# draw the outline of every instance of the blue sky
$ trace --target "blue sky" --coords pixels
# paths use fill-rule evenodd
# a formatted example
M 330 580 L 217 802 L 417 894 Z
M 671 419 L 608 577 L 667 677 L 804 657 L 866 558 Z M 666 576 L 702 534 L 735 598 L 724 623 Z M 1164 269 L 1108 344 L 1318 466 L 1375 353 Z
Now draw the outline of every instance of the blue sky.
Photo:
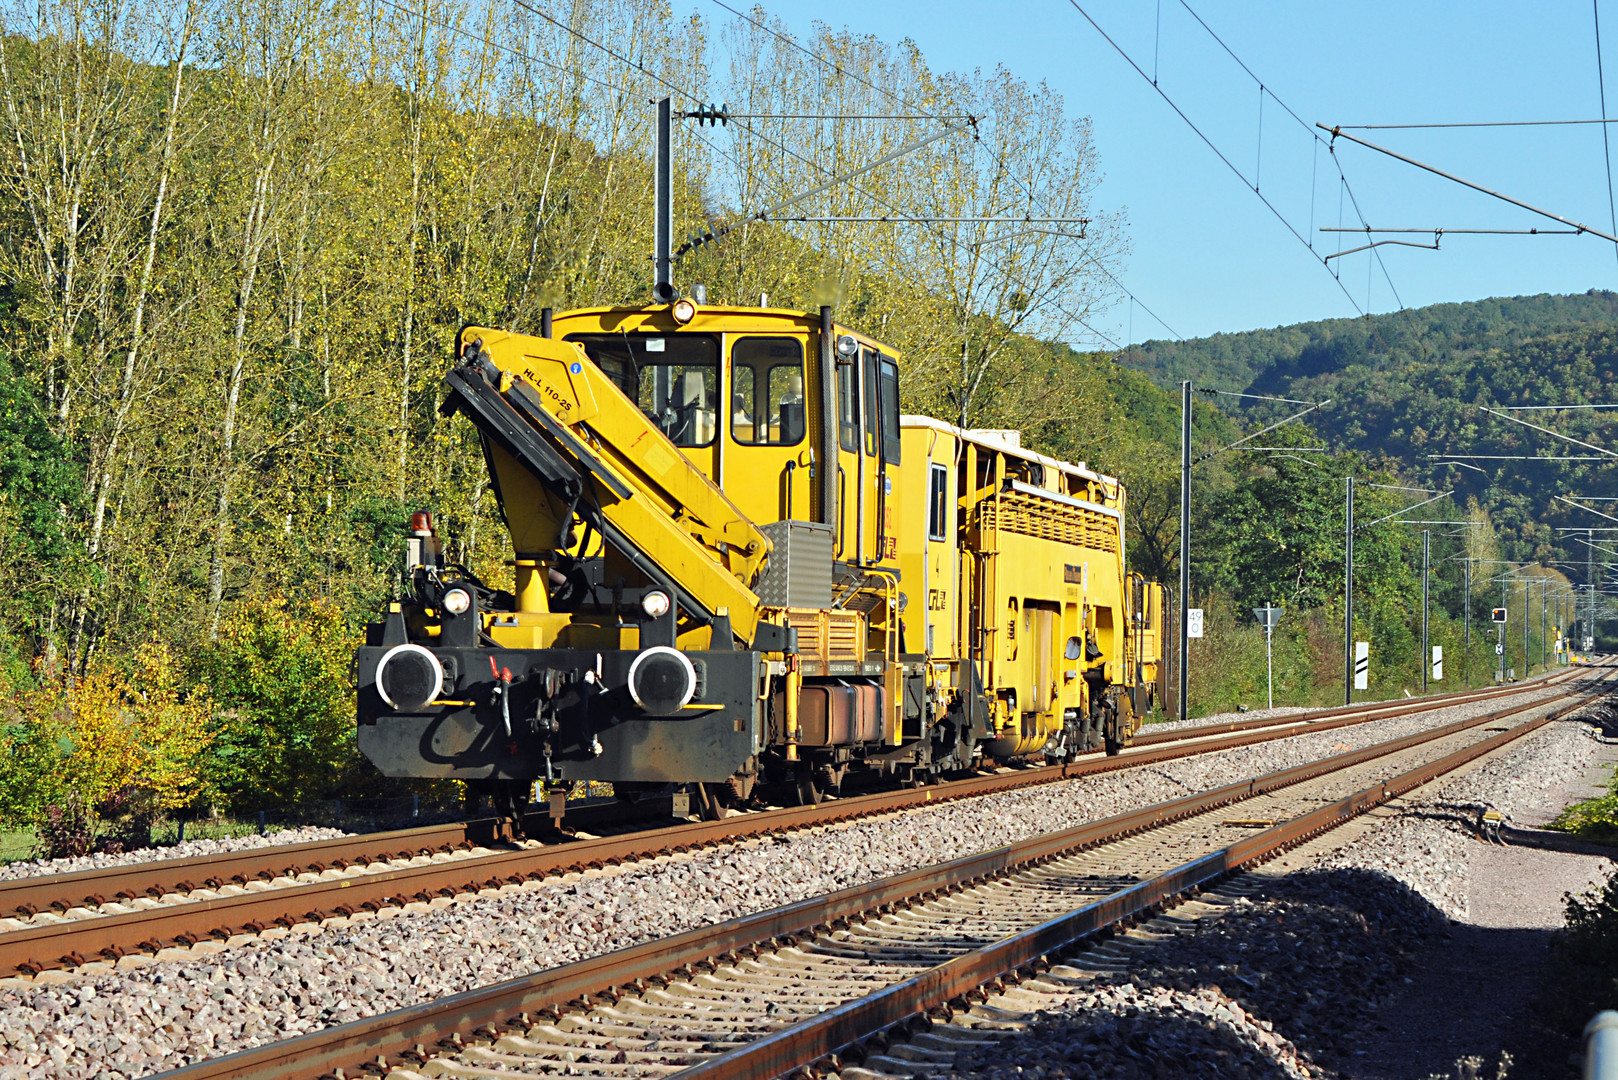
M 1618 257 L 1612 245 L 1591 236 L 1449 236 L 1438 251 L 1380 247 L 1387 275 L 1364 254 L 1339 259 L 1341 285 L 1066 0 L 940 1 L 926 5 L 900 0 L 817 0 L 793 7 L 765 4 L 800 32 L 817 20 L 892 40 L 913 39 L 935 69 L 1007 68 L 1030 81 L 1045 81 L 1064 96 L 1070 114 L 1091 116 L 1105 179 L 1099 191 L 1103 208 L 1126 211 L 1131 249 L 1121 281 L 1180 336 L 1195 336 L 1490 296 L 1618 288 Z M 1237 2 L 1192 0 L 1192 7 L 1275 95 L 1310 125 L 1599 118 L 1601 114 L 1591 3 Z M 1156 59 L 1159 85 L 1235 164 L 1292 223 L 1325 253 L 1364 242 L 1309 231 L 1338 223 L 1341 186 L 1329 155 L 1267 96 L 1259 141 L 1259 88 L 1176 0 L 1079 0 L 1096 22 L 1149 73 Z M 1600 125 L 1547 128 L 1381 131 L 1356 134 L 1566 217 L 1612 233 Z M 1513 228 L 1560 226 L 1364 149 L 1339 143 L 1338 157 L 1366 218 L 1374 227 Z M 1096 323 L 1118 341 L 1172 336 L 1143 311 L 1124 301 Z M 1609 115 L 1618 117 L 1618 3 L 1608 0 L 1601 10 Z M 1344 199 L 1343 225 L 1359 223 Z

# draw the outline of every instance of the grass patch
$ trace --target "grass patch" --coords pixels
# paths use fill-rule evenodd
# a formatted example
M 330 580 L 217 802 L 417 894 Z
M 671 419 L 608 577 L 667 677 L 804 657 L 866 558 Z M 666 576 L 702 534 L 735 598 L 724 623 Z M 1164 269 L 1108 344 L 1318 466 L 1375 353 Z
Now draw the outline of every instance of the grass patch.
M 37 846 L 36 834 L 32 828 L 18 830 L 0 830 L 0 865 L 32 858 Z
M 1566 808 L 1547 828 L 1569 833 L 1583 839 L 1599 843 L 1618 844 L 1618 794 L 1609 794 L 1575 804 Z
M 1618 774 L 1608 781 L 1608 794 L 1573 804 L 1562 811 L 1546 828 L 1567 833 L 1592 842 L 1611 844 L 1618 844 Z

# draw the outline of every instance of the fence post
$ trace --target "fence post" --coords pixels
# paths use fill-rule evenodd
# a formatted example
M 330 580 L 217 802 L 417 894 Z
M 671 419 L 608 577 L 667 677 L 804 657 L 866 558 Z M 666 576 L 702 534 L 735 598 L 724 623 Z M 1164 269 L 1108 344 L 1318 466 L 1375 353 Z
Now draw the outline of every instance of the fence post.
M 337 797 L 334 801 L 334 825 L 340 828 L 341 818 L 341 799 Z
M 183 844 L 185 840 L 185 820 L 181 816 L 178 820 L 177 844 Z
M 263 809 L 258 812 L 258 833 L 261 837 L 266 835 L 266 813 Z

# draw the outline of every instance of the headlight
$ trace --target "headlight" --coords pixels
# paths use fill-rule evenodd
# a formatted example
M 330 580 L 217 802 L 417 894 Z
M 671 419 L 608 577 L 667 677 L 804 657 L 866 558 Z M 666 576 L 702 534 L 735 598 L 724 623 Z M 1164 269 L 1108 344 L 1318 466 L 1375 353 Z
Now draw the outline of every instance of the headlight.
M 697 305 L 689 298 L 682 298 L 673 305 L 672 313 L 676 322 L 683 325 L 690 322 L 694 317 L 697 311 Z
M 465 613 L 471 607 L 471 594 L 464 588 L 456 587 L 448 590 L 444 595 L 442 603 L 443 609 L 449 614 L 458 616 Z
M 845 334 L 836 338 L 835 347 L 836 354 L 845 360 L 851 360 L 858 351 L 858 341 L 851 335 Z
M 695 695 L 697 679 L 694 665 L 685 654 L 667 646 L 656 646 L 638 654 L 629 670 L 627 682 L 631 698 L 638 707 L 651 715 L 676 716 Z
M 653 590 L 646 593 L 642 598 L 641 605 L 643 612 L 650 618 L 660 618 L 670 610 L 671 600 L 669 594 L 660 590 Z
M 432 652 L 417 644 L 412 643 L 396 646 L 383 655 L 376 668 L 374 679 L 380 698 L 401 714 L 416 712 L 438 697 L 444 686 L 444 670 L 438 658 Z

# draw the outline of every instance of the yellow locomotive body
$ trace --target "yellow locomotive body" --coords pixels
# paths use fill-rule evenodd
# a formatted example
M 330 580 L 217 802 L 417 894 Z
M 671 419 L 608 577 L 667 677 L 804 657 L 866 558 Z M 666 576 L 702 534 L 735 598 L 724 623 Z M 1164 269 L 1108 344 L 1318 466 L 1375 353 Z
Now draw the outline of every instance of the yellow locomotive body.
M 1053 757 L 1103 744 L 1114 750 L 1133 733 L 1150 705 L 1160 657 L 1151 604 L 1161 605 L 1161 588 L 1126 574 L 1124 554 L 1124 488 L 1115 478 L 1023 449 L 1017 431 L 967 431 L 927 417 L 906 416 L 902 419 L 906 454 L 916 465 L 906 470 L 903 493 L 907 526 L 900 539 L 901 571 L 925 602 L 909 606 L 905 618 L 910 637 L 923 642 L 934 681 L 962 686 L 962 671 L 981 682 L 989 709 L 984 752 L 999 760 L 1041 753 Z
M 476 424 L 513 545 L 514 582 L 508 591 L 444 561 L 427 517 L 418 513 L 409 558 L 411 588 L 371 630 L 358 655 L 360 748 L 389 775 L 440 776 L 518 786 L 534 779 L 611 781 L 620 788 L 685 785 L 712 811 L 749 796 L 758 781 L 789 784 L 806 800 L 839 785 L 850 766 L 920 777 L 1030 756 L 1060 759 L 1101 744 L 1116 752 L 1145 712 L 1156 673 L 1161 590 L 1124 572 L 1123 488 L 1114 478 L 1021 449 L 1014 432 L 965 431 L 924 417 L 900 417 L 898 356 L 879 342 L 834 324 L 830 314 L 679 304 L 558 313 L 538 337 L 472 326 L 462 331 L 444 405 Z

